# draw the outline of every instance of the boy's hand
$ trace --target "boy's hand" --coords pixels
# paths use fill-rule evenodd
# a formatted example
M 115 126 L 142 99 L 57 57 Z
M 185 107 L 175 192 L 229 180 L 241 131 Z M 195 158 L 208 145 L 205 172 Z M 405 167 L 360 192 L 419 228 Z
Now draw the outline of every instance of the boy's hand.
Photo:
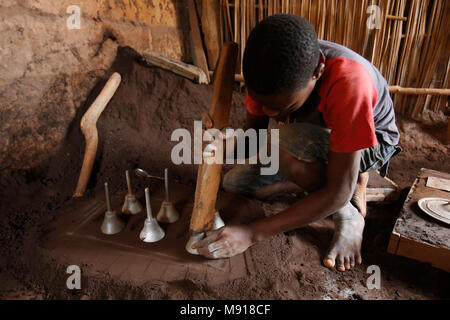
M 236 225 L 232 226 L 225 226 L 217 230 L 206 232 L 207 237 L 199 241 L 193 245 L 193 248 L 197 250 L 200 254 L 208 258 L 215 259 L 228 258 L 243 252 L 253 244 L 253 233 L 249 226 L 245 225 Z
M 214 161 L 214 159 L 219 162 L 227 157 L 227 153 L 234 152 L 234 150 L 226 150 L 226 141 L 233 137 L 233 132 L 226 130 L 231 128 L 226 128 L 220 131 L 218 129 L 212 137 L 215 140 L 206 145 L 204 149 L 202 154 L 203 158 L 206 162 L 206 163 L 210 163 Z M 223 159 L 215 159 L 217 152 L 220 152 L 219 158 L 221 154 Z

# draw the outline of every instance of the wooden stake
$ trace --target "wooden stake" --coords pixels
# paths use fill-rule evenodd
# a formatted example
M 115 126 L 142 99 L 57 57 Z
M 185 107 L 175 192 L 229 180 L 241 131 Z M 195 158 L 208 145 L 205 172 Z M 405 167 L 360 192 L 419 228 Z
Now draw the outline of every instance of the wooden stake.
M 233 87 L 233 76 L 237 59 L 238 47 L 236 43 L 230 42 L 224 44 L 221 50 L 215 76 L 213 92 L 213 96 L 209 112 L 210 117 L 213 119 L 214 128 L 221 130 L 228 125 Z M 193 210 L 190 223 L 190 232 L 201 232 L 212 229 L 213 224 L 217 194 L 219 188 L 222 166 L 221 164 L 206 164 L 204 163 L 199 165 Z

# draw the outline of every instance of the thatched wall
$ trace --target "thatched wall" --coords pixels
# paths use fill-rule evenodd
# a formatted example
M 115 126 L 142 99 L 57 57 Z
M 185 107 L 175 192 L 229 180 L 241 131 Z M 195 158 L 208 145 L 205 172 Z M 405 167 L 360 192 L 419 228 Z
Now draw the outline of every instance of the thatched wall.
M 423 88 L 449 88 L 449 43 L 448 14 L 450 10 L 450 1 L 440 0 L 220 0 L 221 14 L 218 15 L 217 22 L 220 27 L 220 41 L 233 40 L 239 44 L 241 53 L 243 53 L 245 42 L 253 26 L 263 18 L 276 13 L 293 13 L 308 19 L 315 27 L 319 38 L 343 44 L 361 54 L 374 63 L 382 72 L 390 84 L 404 87 Z M 448 111 L 448 96 L 440 95 L 406 95 L 394 94 L 396 111 L 423 120 L 431 115 L 438 116 Z M 375 9 L 372 5 L 377 5 L 379 9 L 379 28 L 368 28 L 367 22 L 376 22 Z M 209 34 L 209 29 L 203 28 L 205 35 Z M 202 1 L 202 6 L 209 1 Z M 210 42 L 205 41 L 207 48 Z M 210 62 L 210 68 L 215 66 Z

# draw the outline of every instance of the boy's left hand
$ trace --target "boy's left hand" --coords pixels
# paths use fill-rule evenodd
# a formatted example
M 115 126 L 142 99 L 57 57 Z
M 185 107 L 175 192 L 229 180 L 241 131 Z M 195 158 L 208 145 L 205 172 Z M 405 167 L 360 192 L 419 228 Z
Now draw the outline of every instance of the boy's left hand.
M 217 230 L 206 232 L 206 237 L 193 245 L 193 248 L 197 250 L 201 255 L 211 259 L 215 259 L 228 258 L 243 252 L 253 244 L 252 236 L 252 232 L 249 226 L 245 225 L 235 225 L 233 226 L 225 226 Z

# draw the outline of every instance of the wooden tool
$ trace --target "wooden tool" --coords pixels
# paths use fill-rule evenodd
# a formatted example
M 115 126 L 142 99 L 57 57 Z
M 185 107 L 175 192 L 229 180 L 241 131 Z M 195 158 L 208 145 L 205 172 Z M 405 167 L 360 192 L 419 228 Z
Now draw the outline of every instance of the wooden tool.
M 228 42 L 223 45 L 220 54 L 215 76 L 212 101 L 210 106 L 209 115 L 212 120 L 213 127 L 220 130 L 228 125 L 231 104 L 234 75 L 238 50 L 237 44 L 233 42 Z M 215 205 L 220 182 L 222 165 L 220 164 L 206 164 L 204 163 L 199 166 L 196 187 L 194 205 L 190 223 L 190 229 L 191 233 L 200 233 L 212 229 L 213 225 L 215 210 Z
M 82 197 L 85 191 L 92 172 L 98 145 L 98 133 L 96 125 L 98 119 L 108 103 L 116 91 L 121 81 L 121 77 L 119 73 L 113 73 L 98 96 L 83 116 L 80 124 L 81 130 L 85 138 L 86 147 L 82 166 L 75 192 L 73 197 Z

